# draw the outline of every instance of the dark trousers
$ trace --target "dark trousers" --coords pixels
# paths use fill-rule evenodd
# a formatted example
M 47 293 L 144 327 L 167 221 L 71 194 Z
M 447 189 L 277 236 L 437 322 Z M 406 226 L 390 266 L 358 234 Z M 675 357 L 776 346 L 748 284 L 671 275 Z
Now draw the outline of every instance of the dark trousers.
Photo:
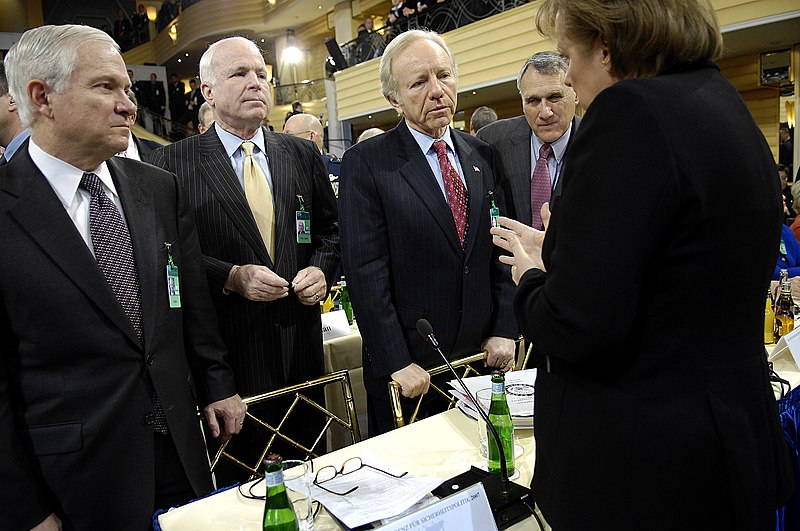
M 189 482 L 172 438 L 170 434 L 161 434 L 154 432 L 155 444 L 155 490 L 154 511 L 160 509 L 167 509 L 171 507 L 182 505 L 197 497 Z

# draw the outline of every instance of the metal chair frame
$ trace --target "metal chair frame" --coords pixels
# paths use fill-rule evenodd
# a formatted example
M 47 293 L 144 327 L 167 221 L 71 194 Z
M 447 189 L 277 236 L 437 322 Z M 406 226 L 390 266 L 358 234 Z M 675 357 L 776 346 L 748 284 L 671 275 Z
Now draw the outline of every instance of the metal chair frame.
M 424 394 L 419 396 L 410 418 L 406 420 L 404 416 L 401 400 L 401 389 L 399 384 L 393 380 L 388 383 L 390 402 L 393 414 L 395 427 L 401 427 L 416 421 Z M 454 369 L 462 369 L 461 378 L 465 378 L 474 375 L 480 375 L 481 371 L 473 367 L 474 363 L 484 361 L 489 353 L 484 351 L 473 355 L 450 362 Z M 520 336 L 516 341 L 515 370 L 522 370 L 527 366 L 532 350 L 532 344 L 525 350 L 525 340 Z M 452 409 L 458 400 L 447 391 L 442 389 L 431 381 L 429 392 L 433 391 L 445 398 L 448 402 L 447 410 Z M 432 377 L 449 372 L 449 368 L 445 364 L 426 370 Z
M 250 473 L 252 478 L 259 475 L 259 465 L 270 451 L 276 439 L 282 440 L 305 453 L 305 459 L 319 456 L 315 449 L 333 423 L 335 422 L 351 433 L 353 444 L 361 440 L 349 372 L 345 369 L 328 374 L 313 380 L 245 398 L 242 401 L 249 406 L 292 395 L 294 399 L 276 427 L 257 417 L 248 410 L 245 417 L 247 422 L 263 429 L 270 434 L 265 446 L 256 463 L 248 464 L 227 452 L 228 440 L 221 445 L 211 463 L 211 470 L 214 471 L 219 462 L 224 458 Z M 281 432 L 288 418 L 295 412 L 296 406 L 301 403 L 307 404 L 327 418 L 324 426 L 310 447 L 304 445 Z M 327 408 L 306 397 L 302 392 L 315 388 L 323 388 L 337 383 L 340 385 L 346 408 L 346 419 L 341 418 Z

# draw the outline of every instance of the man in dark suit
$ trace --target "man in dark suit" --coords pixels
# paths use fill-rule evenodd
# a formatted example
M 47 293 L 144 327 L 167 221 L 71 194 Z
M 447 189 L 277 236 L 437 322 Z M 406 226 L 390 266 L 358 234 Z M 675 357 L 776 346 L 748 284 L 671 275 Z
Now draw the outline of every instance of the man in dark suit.
M 380 62 L 382 93 L 403 118 L 393 130 L 359 143 L 345 152 L 341 170 L 340 209 L 344 269 L 364 344 L 364 378 L 367 391 L 370 435 L 390 430 L 393 425 L 387 386 L 390 379 L 400 383 L 403 396 L 411 398 L 427 392 L 431 379 L 425 370 L 442 362 L 415 329 L 417 319 L 427 318 L 434 327 L 443 352 L 453 358 L 488 350 L 487 364 L 507 370 L 513 365 L 515 326 L 510 310 L 512 284 L 508 270 L 498 263 L 489 234 L 492 199 L 502 207 L 502 194 L 496 194 L 491 151 L 488 145 L 449 127 L 456 104 L 456 68 L 451 54 L 439 34 L 412 30 L 393 39 Z M 426 396 L 427 415 L 439 410 Z
M 46 26 L 27 31 L 5 57 L 10 86 L 32 138 L 15 159 L 0 169 L 0 245 L 7 250 L 0 259 L 0 442 L 5 455 L 0 462 L 0 529 L 147 529 L 156 508 L 179 504 L 211 491 L 212 484 L 196 407 L 202 404 L 213 436 L 227 437 L 238 431 L 246 410 L 235 388 L 207 293 L 196 229 L 175 176 L 139 162 L 111 157 L 126 146 L 132 105 L 124 92 L 130 85 L 118 47 L 106 33 L 86 26 Z M 71 72 L 51 72 L 44 64 L 67 64 L 72 52 L 76 58 Z M 179 278 L 180 292 L 168 293 L 167 275 Z
M 186 103 L 185 84 L 180 80 L 176 74 L 171 74 L 170 81 L 168 88 L 169 94 L 170 119 L 174 122 L 179 122 L 183 117 L 186 111 Z
M 204 134 L 193 136 L 154 152 L 153 163 L 176 173 L 188 190 L 196 216 L 208 280 L 236 377 L 239 392 L 247 396 L 298 383 L 323 374 L 321 318 L 318 302 L 325 298 L 340 262 L 337 205 L 324 166 L 313 144 L 291 136 L 273 133 L 261 126 L 270 109 L 271 97 L 264 59 L 254 42 L 239 37 L 220 40 L 209 48 L 200 60 L 201 89 L 214 111 L 215 123 Z M 307 244 L 297 233 L 296 219 L 310 220 L 310 240 Z
M 524 116 L 501 120 L 482 128 L 476 136 L 494 146 L 495 160 L 502 181 L 502 185 L 511 208 L 508 216 L 539 229 L 543 228 L 540 212 L 543 202 L 554 203 L 561 194 L 562 187 L 560 177 L 567 148 L 580 120 L 574 113 L 577 100 L 575 92 L 565 84 L 564 79 L 568 66 L 567 60 L 557 52 L 544 51 L 529 57 L 520 71 L 517 82 L 522 101 Z M 538 163 L 541 171 L 534 173 Z M 542 153 L 546 156 L 539 162 Z
M 185 95 L 186 103 L 186 112 L 181 120 L 181 123 L 188 124 L 190 121 L 199 132 L 199 122 L 198 117 L 199 109 L 205 101 L 202 95 L 202 92 L 195 79 L 190 79 L 190 91 Z

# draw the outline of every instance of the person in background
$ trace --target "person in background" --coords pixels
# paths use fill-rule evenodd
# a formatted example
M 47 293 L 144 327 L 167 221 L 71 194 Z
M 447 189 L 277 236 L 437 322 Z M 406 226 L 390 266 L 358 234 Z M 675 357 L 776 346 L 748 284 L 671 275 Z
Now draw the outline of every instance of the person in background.
M 310 114 L 302 113 L 290 117 L 285 123 L 283 133 L 310 140 L 314 143 L 325 163 L 327 173 L 332 185 L 338 182 L 340 170 L 341 161 L 338 157 L 330 155 L 324 151 L 324 130 L 321 123 L 318 118 Z M 334 188 L 338 188 L 338 184 Z
M 126 50 L 131 46 L 133 35 L 131 22 L 126 15 L 123 9 L 117 9 L 116 19 L 114 23 L 114 32 L 113 36 L 115 41 L 120 45 L 121 49 Z
M 575 115 L 577 100 L 575 93 L 564 81 L 569 62 L 562 55 L 552 51 L 543 51 L 533 55 L 526 60 L 518 74 L 517 85 L 522 102 L 523 116 L 497 121 L 481 130 L 476 136 L 493 146 L 495 160 L 502 178 L 501 184 L 512 208 L 509 216 L 538 229 L 542 228 L 541 208 L 544 203 L 550 204 L 554 212 L 564 186 L 560 177 L 568 147 L 580 123 L 580 118 Z
M 377 128 L 369 128 L 361 133 L 358 137 L 356 143 L 359 143 L 367 139 L 384 133 L 384 130 Z
M 789 173 L 791 173 L 791 169 L 793 165 L 793 145 L 790 133 L 789 128 L 785 126 L 781 126 L 779 129 L 779 163 L 789 168 Z
M 0 147 L 4 148 L 3 152 L 0 156 L 0 167 L 10 161 L 30 135 L 29 130 L 23 125 L 19 116 L 18 107 L 14 97 L 10 94 L 7 76 L 6 76 L 4 64 L 0 61 Z
M 0 257 L 0 443 L 4 455 L 0 462 L 0 529 L 71 530 L 105 529 L 142 530 L 150 527 L 154 510 L 182 504 L 212 491 L 212 481 L 198 416 L 199 405 L 213 437 L 226 439 L 239 431 L 246 408 L 237 394 L 207 289 L 195 224 L 175 176 L 141 162 L 113 156 L 128 144 L 129 119 L 135 108 L 125 92 L 130 86 L 118 45 L 102 31 L 86 26 L 42 26 L 25 32 L 4 58 L 9 84 L 23 122 L 31 130 L 30 140 L 10 162 L 0 168 L 0 237 L 5 251 Z M 180 292 L 168 293 L 167 264 L 180 276 Z
M 518 285 L 513 304 L 519 327 L 544 359 L 536 381 L 536 457 L 531 497 L 553 529 L 592 529 L 599 525 L 612 530 L 679 529 L 689 523 L 695 529 L 775 529 L 776 511 L 793 493 L 792 466 L 779 419 L 763 344 L 763 315 L 766 290 L 775 264 L 781 221 L 775 165 L 769 146 L 742 99 L 713 62 L 722 54 L 722 36 L 710 0 L 543 0 L 535 20 L 540 31 L 556 37 L 559 51 L 570 60 L 565 83 L 573 88 L 586 111 L 564 167 L 565 186 L 558 213 L 539 231 L 504 217 L 492 231 L 496 244 L 514 255 L 503 257 Z M 709 327 L 708 305 L 697 303 L 709 289 L 709 280 L 721 289 L 713 289 L 714 306 L 727 311 Z M 697 120 L 697 127 L 686 127 L 687 115 Z
M 199 109 L 205 101 L 202 95 L 202 92 L 196 79 L 192 78 L 189 82 L 190 86 L 189 92 L 185 94 L 186 108 L 186 112 L 181 120 L 182 123 L 187 124 L 191 122 L 195 128 L 198 128 L 198 117 Z
M 198 114 L 198 131 L 201 135 L 212 126 L 214 122 L 213 110 L 210 104 L 206 100 L 201 105 Z
M 796 215 L 795 209 L 794 198 L 792 191 L 793 185 L 789 185 L 790 173 L 789 168 L 781 163 L 777 165 L 779 180 L 780 178 L 781 191 L 787 211 L 786 218 L 793 217 Z
M 170 76 L 170 82 L 167 88 L 169 96 L 170 120 L 174 122 L 180 122 L 186 112 L 186 100 L 185 85 L 175 73 Z
M 800 242 L 798 242 L 792 229 L 784 224 L 781 224 L 781 238 L 779 246 L 779 253 L 778 260 L 772 275 L 772 280 L 780 280 L 780 269 L 786 269 L 790 278 L 800 276 Z
M 469 132 L 472 136 L 476 136 L 477 132 L 485 126 L 490 124 L 496 122 L 498 118 L 496 113 L 492 108 L 485 106 L 479 106 L 473 113 L 470 118 L 470 123 Z
M 391 42 L 381 59 L 380 77 L 383 95 L 402 117 L 396 128 L 349 148 L 343 156 L 340 183 L 340 221 L 344 269 L 353 306 L 363 339 L 363 362 L 370 436 L 383 433 L 395 427 L 387 389 L 391 379 L 400 385 L 406 410 L 417 405 L 408 399 L 427 393 L 431 381 L 427 369 L 441 364 L 442 360 L 416 331 L 416 322 L 423 317 L 431 322 L 443 351 L 451 360 L 487 350 L 487 364 L 507 371 L 513 366 L 517 328 L 510 311 L 511 280 L 491 244 L 490 211 L 492 196 L 503 209 L 502 194 L 489 195 L 496 192 L 490 146 L 450 127 L 457 100 L 457 70 L 452 54 L 439 34 L 416 30 L 402 33 Z M 424 397 L 420 410 L 421 418 L 440 412 L 447 405 L 433 392 Z
M 298 100 L 294 100 L 291 105 L 291 110 L 287 112 L 285 119 L 285 123 L 290 118 L 295 115 L 304 113 L 304 109 L 302 103 Z
M 149 20 L 144 4 L 138 4 L 137 11 L 133 14 L 132 19 L 133 30 L 136 44 L 142 44 L 149 41 Z
M 151 161 L 150 157 L 153 150 L 160 148 L 162 144 L 152 140 L 141 138 L 135 135 L 130 130 L 128 144 L 126 149 L 115 155 L 149 163 Z M 133 92 L 130 88 L 126 90 L 126 94 L 134 105 L 134 111 L 127 117 L 131 127 L 136 123 L 138 108 L 138 100 Z

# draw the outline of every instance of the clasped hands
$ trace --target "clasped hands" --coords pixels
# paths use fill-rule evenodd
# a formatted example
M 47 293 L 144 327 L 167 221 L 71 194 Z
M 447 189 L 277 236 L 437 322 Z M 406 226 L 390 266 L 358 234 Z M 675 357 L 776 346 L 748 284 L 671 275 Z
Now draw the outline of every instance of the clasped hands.
M 238 293 L 249 300 L 267 302 L 287 297 L 290 289 L 294 291 L 301 303 L 308 306 L 316 304 L 327 294 L 327 284 L 324 274 L 321 269 L 315 266 L 309 266 L 299 271 L 290 283 L 265 266 L 249 264 L 240 266 L 234 265 L 229 273 L 225 289 Z
M 543 203 L 541 211 L 542 218 L 544 225 L 544 230 L 537 230 L 516 220 L 504 217 L 499 218 L 500 227 L 495 227 L 490 229 L 491 234 L 498 237 L 492 239 L 493 244 L 511 253 L 511 255 L 503 255 L 498 258 L 501 262 L 512 266 L 511 271 L 513 280 L 517 284 L 524 273 L 530 269 L 535 268 L 546 271 L 542 258 L 542 246 L 550 218 L 549 203 Z

